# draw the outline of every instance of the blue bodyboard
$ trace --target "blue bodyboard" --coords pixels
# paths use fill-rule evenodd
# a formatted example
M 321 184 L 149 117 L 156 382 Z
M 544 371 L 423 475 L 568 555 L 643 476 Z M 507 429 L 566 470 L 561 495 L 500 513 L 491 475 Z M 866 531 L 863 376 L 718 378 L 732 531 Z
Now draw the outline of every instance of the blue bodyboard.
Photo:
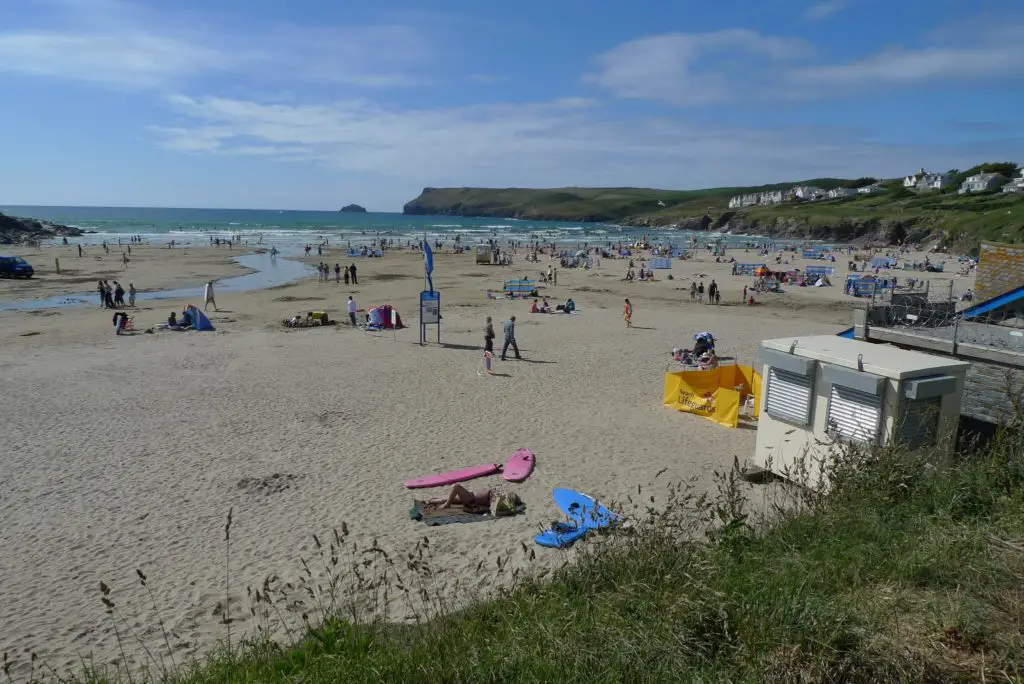
M 555 503 L 571 521 L 573 521 L 579 526 L 589 529 L 596 529 L 609 526 L 618 520 L 618 516 L 602 505 L 598 504 L 592 497 L 577 491 L 557 487 L 553 492 L 553 498 Z
M 593 530 L 606 527 L 619 520 L 618 516 L 605 507 L 597 503 L 592 497 L 577 491 L 559 488 L 553 491 L 553 499 L 556 504 L 569 519 L 569 522 L 559 522 L 535 536 L 534 541 L 539 545 L 552 548 L 566 548 Z

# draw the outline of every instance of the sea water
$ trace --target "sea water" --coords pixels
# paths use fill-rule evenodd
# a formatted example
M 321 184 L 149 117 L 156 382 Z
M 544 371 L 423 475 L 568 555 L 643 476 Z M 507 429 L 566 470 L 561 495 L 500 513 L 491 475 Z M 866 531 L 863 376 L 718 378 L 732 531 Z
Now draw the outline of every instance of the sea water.
M 692 233 L 668 229 L 635 228 L 601 223 L 558 222 L 477 217 L 415 216 L 392 213 L 352 213 L 317 211 L 162 208 L 8 206 L 0 206 L 0 212 L 13 216 L 41 219 L 94 232 L 69 240 L 70 244 L 129 243 L 130 235 L 140 235 L 145 243 L 164 245 L 174 241 L 177 246 L 202 246 L 217 238 L 240 237 L 243 247 L 273 246 L 294 247 L 326 241 L 331 245 L 362 245 L 381 238 L 393 239 L 397 245 L 424 238 L 449 244 L 458 236 L 464 246 L 497 238 L 502 245 L 509 240 L 550 243 L 582 247 L 633 242 L 645 234 L 650 241 L 688 246 L 693 238 L 701 245 L 715 239 L 734 246 L 760 241 L 755 238 L 704 232 Z

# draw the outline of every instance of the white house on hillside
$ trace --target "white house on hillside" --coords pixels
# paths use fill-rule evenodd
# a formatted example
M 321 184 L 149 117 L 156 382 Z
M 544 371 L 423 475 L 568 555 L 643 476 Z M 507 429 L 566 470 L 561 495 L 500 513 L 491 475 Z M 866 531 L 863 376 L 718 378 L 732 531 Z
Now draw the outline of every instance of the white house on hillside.
M 839 187 L 840 188 L 835 188 L 828 191 L 827 196 L 830 199 L 837 199 L 849 197 L 857 195 L 857 190 L 849 188 Z
M 873 184 L 857 188 L 857 194 L 872 194 L 883 191 L 883 188 L 880 183 L 873 183 Z
M 950 186 L 953 182 L 953 178 L 951 174 L 945 173 L 928 173 L 919 180 L 917 186 L 917 190 L 939 190 Z
M 806 186 L 795 186 L 786 194 L 790 198 L 795 198 L 807 201 L 811 201 L 823 198 L 827 196 L 826 191 L 820 188 L 804 185 Z
M 904 177 L 903 184 L 905 188 L 919 190 L 935 190 L 942 189 L 951 185 L 953 180 L 951 175 L 947 173 L 933 173 L 921 168 L 917 173 Z
M 964 194 L 989 191 L 996 189 L 1005 183 L 1007 179 L 1000 174 L 994 173 L 982 173 L 973 175 L 965 179 L 958 191 L 959 194 Z
M 783 202 L 783 192 L 780 190 L 776 190 L 759 193 L 751 193 L 734 196 L 729 200 L 728 207 L 734 209 L 752 206 L 763 206 L 777 204 Z
M 1024 169 L 1020 169 L 1020 176 L 1012 180 L 1002 187 L 1002 192 L 1007 193 L 1024 193 Z
M 920 180 L 928 174 L 923 167 L 917 173 L 910 175 L 904 177 L 903 184 L 906 189 L 912 189 L 917 187 Z

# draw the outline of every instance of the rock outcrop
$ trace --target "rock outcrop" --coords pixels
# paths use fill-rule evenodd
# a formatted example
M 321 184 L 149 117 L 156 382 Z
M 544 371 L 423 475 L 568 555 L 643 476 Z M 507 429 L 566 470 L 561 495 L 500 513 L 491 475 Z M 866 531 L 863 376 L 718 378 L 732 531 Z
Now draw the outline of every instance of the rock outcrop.
M 83 230 L 46 221 L 28 218 L 11 217 L 0 213 L 0 244 L 23 244 L 65 236 L 69 237 L 84 235 Z
M 340 209 L 340 212 L 349 213 L 365 213 L 368 211 L 363 207 L 356 204 L 350 204 Z

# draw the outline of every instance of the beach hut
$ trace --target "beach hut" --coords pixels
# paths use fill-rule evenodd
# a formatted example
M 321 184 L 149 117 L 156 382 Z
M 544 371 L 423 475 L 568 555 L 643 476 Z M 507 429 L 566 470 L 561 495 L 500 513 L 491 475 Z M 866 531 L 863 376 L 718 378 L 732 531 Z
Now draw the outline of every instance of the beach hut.
M 968 363 L 879 344 L 830 335 L 765 340 L 758 349 L 758 366 L 765 381 L 759 404 L 760 416 L 753 464 L 816 489 L 824 484 L 822 473 L 842 445 L 881 446 L 893 443 L 911 450 L 932 449 L 941 457 L 952 453 Z

